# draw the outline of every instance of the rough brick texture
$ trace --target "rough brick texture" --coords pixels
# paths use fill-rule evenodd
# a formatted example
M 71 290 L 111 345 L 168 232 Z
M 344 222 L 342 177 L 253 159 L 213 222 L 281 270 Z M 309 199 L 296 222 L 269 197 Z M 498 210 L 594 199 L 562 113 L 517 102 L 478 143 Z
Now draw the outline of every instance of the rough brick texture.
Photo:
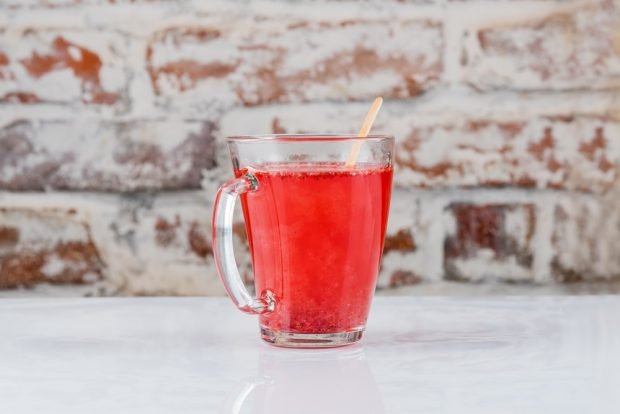
M 607 113 L 597 115 L 585 114 L 579 108 L 562 108 L 561 99 L 572 100 L 575 96 L 556 96 L 558 110 L 550 113 L 547 107 L 531 107 L 532 97 L 498 95 L 495 99 L 507 100 L 510 105 L 462 97 L 473 109 L 457 108 L 454 104 L 428 105 L 386 104 L 377 123 L 377 129 L 392 132 L 397 138 L 397 147 L 395 155 L 396 185 L 406 188 L 419 187 L 505 187 L 561 189 L 594 192 L 605 192 L 617 187 L 620 162 L 620 123 Z M 242 118 L 251 119 L 253 125 L 262 133 L 296 133 L 312 131 L 312 125 L 319 122 L 323 130 L 333 132 L 342 131 L 342 124 L 354 129 L 356 119 L 363 118 L 366 106 L 342 106 L 326 104 L 309 107 L 283 106 L 252 111 L 240 111 L 223 118 L 223 133 L 238 135 L 243 127 Z M 486 105 L 494 105 L 481 116 L 476 110 Z M 438 100 L 450 99 L 450 94 Z
M 106 210 L 102 217 L 96 219 L 99 239 L 105 242 L 106 248 L 102 256 L 109 269 L 109 277 L 101 286 L 104 294 L 175 295 L 210 295 L 223 293 L 213 262 L 210 236 L 211 232 L 208 202 L 201 193 L 177 193 L 163 196 L 144 195 L 128 196 L 118 199 L 108 199 L 104 203 Z
M 448 234 L 445 243 L 445 269 L 447 278 L 456 280 L 467 279 L 475 280 L 487 277 L 502 278 L 513 281 L 533 279 L 532 270 L 533 255 L 532 248 L 532 240 L 535 228 L 535 207 L 530 204 L 470 204 L 456 203 L 448 206 L 447 210 L 454 222 L 455 230 Z
M 210 218 L 216 187 L 232 177 L 225 136 L 251 133 L 356 132 L 373 96 L 382 95 L 386 100 L 372 131 L 396 136 L 395 186 L 378 288 L 390 292 L 401 287 L 473 282 L 480 286 L 522 284 L 556 286 L 620 280 L 620 218 L 616 211 L 620 196 L 620 8 L 617 0 L 465 1 L 182 0 L 8 0 L 0 3 L 0 295 L 39 294 L 115 295 L 224 294 L 213 265 Z M 234 226 L 236 257 L 244 279 L 251 287 L 252 273 L 244 226 L 240 216 Z
M 127 75 L 124 62 L 126 58 L 125 45 L 127 40 L 118 34 L 75 30 L 60 30 L 35 27 L 21 30 L 0 27 L 0 98 L 0 102 L 31 104 L 41 103 L 79 105 L 96 105 L 113 106 L 118 112 L 126 106 Z
M 76 284 L 93 283 L 99 280 L 102 274 L 102 264 L 87 223 L 74 219 L 75 211 L 70 209 L 57 209 L 45 211 L 31 211 L 30 209 L 0 208 L 0 288 L 30 287 L 42 282 L 53 284 Z
M 33 191 L 47 189 L 72 190 L 120 191 L 200 188 L 202 169 L 210 168 L 214 166 L 213 124 L 209 122 L 160 121 L 96 122 L 91 120 L 73 121 L 34 121 L 22 120 L 0 127 L 0 189 Z
M 470 33 L 472 45 L 465 52 L 467 79 L 478 88 L 559 89 L 590 88 L 607 88 L 620 86 L 620 41 L 618 35 L 620 24 L 620 4 L 611 0 L 607 0 L 600 2 L 591 2 L 581 7 L 570 7 L 539 19 L 533 19 L 481 28 Z
M 321 100 L 366 100 L 377 95 L 398 98 L 416 96 L 439 78 L 442 70 L 442 24 L 431 20 L 345 20 L 334 22 L 295 19 L 274 21 L 270 19 L 252 23 L 252 30 L 248 31 L 246 22 L 216 26 L 171 28 L 155 34 L 149 44 L 147 51 L 147 64 L 155 94 L 165 100 L 177 99 L 205 102 L 215 97 L 242 105 L 256 105 L 277 102 Z
M 620 219 L 618 208 L 618 197 L 608 197 L 601 199 L 566 197 L 555 207 L 553 217 L 554 222 L 552 240 L 554 251 L 551 265 L 555 279 L 562 282 L 578 282 L 586 280 L 597 280 L 620 277 Z
M 76 293 L 90 295 L 165 295 L 219 294 L 223 293 L 213 265 L 208 208 L 208 201 L 202 192 L 177 192 L 170 195 L 139 194 L 120 196 L 109 194 L 58 194 L 53 195 L 25 194 L 14 196 L 9 200 L 0 196 L 0 203 L 10 205 L 0 210 L 0 288 L 10 288 L 42 284 L 41 290 L 49 284 L 87 284 L 78 289 Z M 239 263 L 249 274 L 249 264 L 244 258 L 243 242 L 237 238 L 237 250 L 241 253 Z M 63 287 L 55 287 L 52 292 L 64 292 Z
M 403 184 L 434 187 L 439 186 L 507 186 L 547 188 L 558 188 L 585 191 L 604 191 L 616 186 L 618 168 L 620 164 L 620 123 L 607 121 L 603 118 L 567 116 L 554 118 L 534 118 L 502 122 L 486 119 L 474 119 L 461 123 L 420 128 L 413 127 L 400 143 L 396 155 L 396 162 Z

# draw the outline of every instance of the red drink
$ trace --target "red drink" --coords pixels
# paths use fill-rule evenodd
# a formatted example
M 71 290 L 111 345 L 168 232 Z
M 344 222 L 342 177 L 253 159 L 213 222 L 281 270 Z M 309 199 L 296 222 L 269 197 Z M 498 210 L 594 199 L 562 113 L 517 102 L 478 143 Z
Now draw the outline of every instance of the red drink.
M 261 325 L 274 331 L 310 334 L 337 333 L 362 328 L 365 324 L 378 273 L 386 227 L 392 180 L 392 167 L 359 164 L 353 169 L 346 169 L 343 164 L 299 164 L 271 164 L 250 170 L 260 184 L 258 190 L 241 195 L 252 258 L 258 297 L 268 289 L 275 294 L 276 307 L 274 312 L 261 315 Z M 248 169 L 236 171 L 237 178 L 244 175 Z

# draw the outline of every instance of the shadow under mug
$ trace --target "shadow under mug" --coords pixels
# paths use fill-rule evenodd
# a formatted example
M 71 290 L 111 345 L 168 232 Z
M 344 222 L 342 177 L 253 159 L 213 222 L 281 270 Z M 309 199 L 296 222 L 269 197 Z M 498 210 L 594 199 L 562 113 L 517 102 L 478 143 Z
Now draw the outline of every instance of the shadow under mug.
M 266 341 L 279 346 L 296 347 L 329 347 L 345 345 L 359 341 L 363 333 L 376 283 L 382 253 L 392 186 L 394 139 L 387 136 L 371 136 L 360 138 L 353 135 L 271 135 L 228 137 L 228 144 L 236 178 L 219 187 L 215 202 L 212 227 L 215 262 L 222 281 L 230 297 L 238 308 L 247 313 L 260 315 L 261 336 Z M 240 197 L 249 241 L 257 297 L 251 296 L 244 285 L 235 262 L 233 250 L 233 211 Z M 354 165 L 345 163 L 354 147 L 359 154 Z

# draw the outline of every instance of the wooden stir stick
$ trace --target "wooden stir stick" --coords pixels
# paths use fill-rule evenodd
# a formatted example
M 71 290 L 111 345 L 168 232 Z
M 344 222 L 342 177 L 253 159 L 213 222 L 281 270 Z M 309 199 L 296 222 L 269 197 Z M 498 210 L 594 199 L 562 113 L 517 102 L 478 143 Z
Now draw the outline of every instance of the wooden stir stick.
M 377 97 L 374 101 L 369 110 L 359 131 L 357 136 L 362 138 L 368 136 L 373 124 L 380 109 L 382 105 L 383 101 L 382 97 Z M 350 168 L 354 167 L 360 154 L 361 146 L 363 142 L 360 140 L 353 142 L 353 146 L 346 161 L 345 166 L 346 168 Z

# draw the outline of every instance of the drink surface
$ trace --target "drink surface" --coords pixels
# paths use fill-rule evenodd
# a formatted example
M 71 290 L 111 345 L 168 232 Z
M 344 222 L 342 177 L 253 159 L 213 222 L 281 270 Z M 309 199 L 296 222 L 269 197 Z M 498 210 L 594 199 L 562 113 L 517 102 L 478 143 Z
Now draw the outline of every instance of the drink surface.
M 248 169 L 260 182 L 258 190 L 243 194 L 241 198 L 252 257 L 256 288 L 258 296 L 268 289 L 276 294 L 276 311 L 261 316 L 261 324 L 275 331 L 297 333 L 334 333 L 362 327 L 366 322 L 379 268 L 388 214 L 392 177 L 392 167 L 359 164 L 353 169 L 346 169 L 343 164 L 330 163 L 318 164 L 295 163 L 291 164 L 272 164 Z M 248 168 L 236 171 L 237 177 L 247 173 Z

